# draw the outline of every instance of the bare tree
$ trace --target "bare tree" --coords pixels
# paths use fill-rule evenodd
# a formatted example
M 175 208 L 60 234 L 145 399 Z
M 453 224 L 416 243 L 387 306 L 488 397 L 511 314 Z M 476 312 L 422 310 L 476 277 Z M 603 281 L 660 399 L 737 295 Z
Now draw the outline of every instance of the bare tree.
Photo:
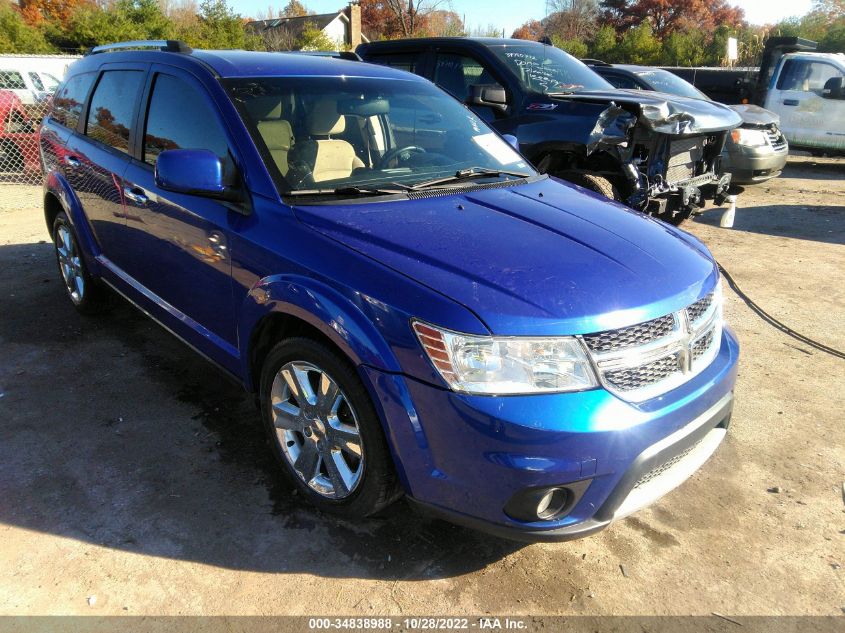
M 406 37 L 412 37 L 425 28 L 427 17 L 442 4 L 442 0 L 385 0 L 385 4 L 396 19 L 400 26 L 402 34 Z
M 564 40 L 585 40 L 594 32 L 599 14 L 599 7 L 598 0 L 550 0 L 547 6 L 551 10 L 543 22 L 547 36 L 556 36 Z

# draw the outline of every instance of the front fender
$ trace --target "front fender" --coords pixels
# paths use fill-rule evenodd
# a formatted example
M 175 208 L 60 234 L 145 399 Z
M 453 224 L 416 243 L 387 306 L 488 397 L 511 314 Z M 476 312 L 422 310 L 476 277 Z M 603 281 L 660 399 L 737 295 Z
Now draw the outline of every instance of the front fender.
M 250 345 L 263 320 L 278 314 L 288 315 L 300 319 L 318 330 L 329 339 L 356 365 L 367 365 L 385 372 L 397 373 L 401 371 L 398 361 L 384 337 L 374 325 L 375 320 L 387 318 L 383 312 L 390 309 L 382 303 L 357 292 L 348 297 L 336 289 L 312 278 L 300 275 L 284 274 L 265 277 L 256 283 L 250 290 L 241 307 L 238 322 L 238 334 L 241 344 L 242 374 L 249 389 L 256 388 L 257 376 L 252 376 Z

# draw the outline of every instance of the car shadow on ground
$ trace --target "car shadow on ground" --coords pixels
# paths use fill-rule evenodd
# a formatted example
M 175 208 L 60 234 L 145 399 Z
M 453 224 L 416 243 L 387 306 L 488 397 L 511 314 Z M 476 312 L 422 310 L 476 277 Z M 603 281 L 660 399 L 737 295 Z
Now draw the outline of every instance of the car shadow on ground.
M 733 227 L 725 230 L 739 231 L 835 244 L 845 244 L 845 206 L 785 205 L 774 204 L 743 207 L 743 197 L 738 195 Z M 707 209 L 693 217 L 693 222 L 719 227 L 722 215 L 726 212 L 727 206 Z
M 497 539 L 417 514 L 402 500 L 377 517 L 353 523 L 322 514 L 300 500 L 280 477 L 264 439 L 252 396 L 120 298 L 108 315 L 82 318 L 69 304 L 56 271 L 50 243 L 0 246 L 0 302 L 0 522 L 121 550 L 244 570 L 392 580 L 449 577 L 475 571 L 520 549 L 522 544 Z
M 786 167 L 779 178 L 790 179 L 799 179 L 822 180 L 840 179 L 845 177 L 845 160 L 833 158 L 801 158 L 790 156 Z

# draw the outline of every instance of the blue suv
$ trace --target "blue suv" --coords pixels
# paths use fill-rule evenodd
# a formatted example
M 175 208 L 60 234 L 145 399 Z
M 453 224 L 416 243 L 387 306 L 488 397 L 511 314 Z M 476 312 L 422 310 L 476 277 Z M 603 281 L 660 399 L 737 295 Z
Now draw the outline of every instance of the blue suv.
M 169 41 L 102 46 L 72 66 L 41 129 L 45 220 L 53 237 L 59 270 L 72 303 L 84 314 L 108 308 L 112 288 L 257 395 L 271 447 L 289 480 L 318 508 L 351 517 L 369 516 L 402 496 L 452 521 L 522 540 L 554 540 L 583 536 L 646 505 L 678 485 L 707 460 L 725 436 L 731 413 L 738 345 L 723 322 L 718 268 L 706 248 L 692 236 L 588 191 L 536 172 L 512 146 L 463 105 L 419 76 L 390 68 L 325 57 L 234 51 L 193 51 L 182 43 Z

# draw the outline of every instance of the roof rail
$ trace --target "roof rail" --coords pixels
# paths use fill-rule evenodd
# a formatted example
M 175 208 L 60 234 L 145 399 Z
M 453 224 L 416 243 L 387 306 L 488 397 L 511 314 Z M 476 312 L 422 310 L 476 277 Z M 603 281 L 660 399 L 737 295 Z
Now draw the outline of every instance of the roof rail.
M 580 61 L 585 64 L 589 66 L 610 66 L 612 65 L 601 60 L 589 58 L 581 58 Z
M 355 61 L 364 61 L 358 54 L 353 51 L 315 51 L 293 50 L 291 51 L 281 51 L 279 52 L 320 57 L 327 57 Z
M 94 47 L 89 50 L 86 55 L 96 54 L 115 51 L 145 49 L 155 49 L 168 52 L 183 53 L 187 54 L 192 52 L 192 48 L 184 42 L 179 40 L 136 40 L 103 45 Z

